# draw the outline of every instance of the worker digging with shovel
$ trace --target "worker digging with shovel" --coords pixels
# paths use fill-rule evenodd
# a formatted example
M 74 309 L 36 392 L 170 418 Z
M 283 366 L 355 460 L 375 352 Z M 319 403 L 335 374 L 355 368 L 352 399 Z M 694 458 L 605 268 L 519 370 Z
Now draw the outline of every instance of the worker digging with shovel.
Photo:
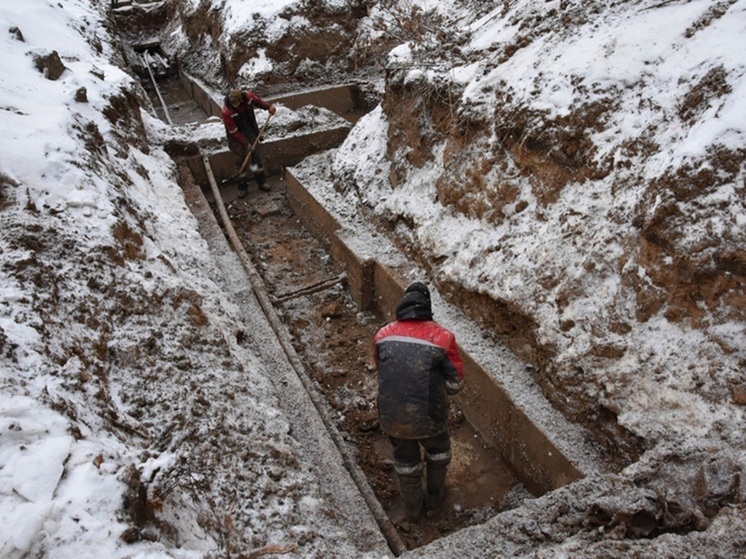
M 270 190 L 263 167 L 263 161 L 259 140 L 271 117 L 275 114 L 276 108 L 249 90 L 232 89 L 226 96 L 221 112 L 221 117 L 225 126 L 228 142 L 228 147 L 234 156 L 235 166 L 238 170 L 236 174 L 222 181 L 223 185 L 238 179 L 238 193 L 239 199 L 245 197 L 248 191 L 248 180 L 245 174 L 248 166 L 253 173 L 259 188 L 264 191 Z M 260 130 L 257 124 L 254 107 L 258 107 L 269 112 L 269 116 Z

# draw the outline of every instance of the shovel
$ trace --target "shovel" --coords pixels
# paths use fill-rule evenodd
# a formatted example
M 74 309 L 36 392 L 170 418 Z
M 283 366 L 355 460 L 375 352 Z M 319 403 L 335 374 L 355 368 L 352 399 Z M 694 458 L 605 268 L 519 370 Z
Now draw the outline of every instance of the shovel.
M 272 114 L 269 114 L 265 122 L 259 132 L 255 140 L 248 151 L 242 164 L 238 172 L 233 175 L 226 178 L 221 181 L 221 186 L 224 186 L 234 181 L 243 175 L 245 172 L 251 156 L 259 141 L 271 118 Z

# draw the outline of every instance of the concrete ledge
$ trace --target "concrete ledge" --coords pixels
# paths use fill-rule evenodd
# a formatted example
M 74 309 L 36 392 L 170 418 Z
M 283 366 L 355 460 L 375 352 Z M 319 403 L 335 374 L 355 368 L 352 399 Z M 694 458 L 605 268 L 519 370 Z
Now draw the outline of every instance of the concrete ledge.
M 264 164 L 268 174 L 281 174 L 285 167 L 294 166 L 310 155 L 339 146 L 349 133 L 351 126 L 346 125 L 292 137 L 288 137 L 263 143 Z
M 529 491 L 537 496 L 567 484 L 583 477 L 583 473 L 567 458 L 547 435 L 533 423 L 528 415 L 511 400 L 509 396 L 468 353 L 462 352 L 465 364 L 465 369 L 468 380 L 462 392 L 456 397 L 456 401 L 463 410 L 468 420 L 483 437 L 487 443 L 499 449 Z
M 216 102 L 207 91 L 206 87 L 199 81 L 180 70 L 179 73 L 179 78 L 183 88 L 203 111 L 209 116 L 220 116 L 221 110 L 221 105 Z
M 267 98 L 274 103 L 280 103 L 292 109 L 297 109 L 306 105 L 312 105 L 326 108 L 337 114 L 344 114 L 353 111 L 357 104 L 352 85 L 342 85 L 337 87 L 327 88 L 310 89 L 288 95 Z
M 274 140 L 261 143 L 265 170 L 268 176 L 282 174 L 284 168 L 298 163 L 313 153 L 333 148 L 339 145 L 345 138 L 349 132 L 350 126 L 343 126 L 306 134 Z M 226 150 L 209 155 L 209 162 L 218 182 L 234 174 L 234 156 L 230 151 Z M 200 184 L 207 184 L 206 173 L 198 168 L 201 163 L 201 159 L 195 159 L 194 163 L 190 163 L 190 168 L 194 167 L 195 177 Z
M 286 175 L 287 191 L 287 196 L 290 207 L 303 223 L 306 228 L 327 247 L 331 246 L 332 238 L 340 226 L 336 219 L 330 214 L 325 209 L 303 186 L 289 171 Z
M 375 309 L 374 298 L 374 269 L 375 261 L 355 253 L 355 246 L 348 243 L 349 237 L 344 230 L 338 230 L 331 236 L 330 253 L 334 261 L 347 275 L 348 288 L 359 309 L 365 311 Z

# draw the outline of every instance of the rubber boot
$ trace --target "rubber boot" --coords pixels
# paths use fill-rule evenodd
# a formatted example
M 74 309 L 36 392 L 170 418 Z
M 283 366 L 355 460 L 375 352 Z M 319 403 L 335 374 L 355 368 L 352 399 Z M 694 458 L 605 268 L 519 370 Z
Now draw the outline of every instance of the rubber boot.
M 270 186 L 267 182 L 266 176 L 263 170 L 258 170 L 260 171 L 255 172 L 255 178 L 257 182 L 259 189 L 266 192 L 270 190 Z
M 243 179 L 239 182 L 238 187 L 238 196 L 239 198 L 243 198 L 247 195 L 248 191 L 248 181 L 244 179 Z
M 429 510 L 434 511 L 439 509 L 442 505 L 446 495 L 446 486 L 445 482 L 447 470 L 447 464 L 428 462 L 426 475 L 427 497 L 426 505 Z
M 424 499 L 422 488 L 422 481 L 418 471 L 418 476 L 399 476 L 400 488 L 403 498 L 407 519 L 411 522 L 418 522 L 422 516 Z

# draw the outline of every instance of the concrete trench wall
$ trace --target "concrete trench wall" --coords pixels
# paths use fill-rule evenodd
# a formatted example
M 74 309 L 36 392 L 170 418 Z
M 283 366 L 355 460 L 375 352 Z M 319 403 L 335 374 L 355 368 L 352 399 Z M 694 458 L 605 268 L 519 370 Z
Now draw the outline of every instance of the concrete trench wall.
M 276 104 L 282 104 L 291 109 L 296 110 L 307 105 L 312 105 L 325 108 L 339 115 L 343 116 L 356 110 L 359 104 L 355 85 L 340 85 L 335 87 L 311 89 L 286 95 L 265 97 L 266 100 Z M 193 77 L 179 70 L 179 78 L 183 87 L 208 116 L 220 116 L 223 99 L 221 95 L 211 94 L 203 84 Z
M 262 151 L 265 171 L 269 175 L 283 174 L 285 168 L 296 164 L 312 154 L 338 146 L 344 139 L 349 131 L 349 127 L 345 126 L 297 136 L 262 142 Z M 233 175 L 235 171 L 233 154 L 229 151 L 222 151 L 209 155 L 209 163 L 217 180 L 220 181 Z M 199 184 L 207 184 L 207 177 L 204 171 L 202 162 L 199 156 L 188 164 Z
M 528 413 L 513 402 L 509 395 L 470 354 L 461 349 L 468 381 L 463 392 L 455 398 L 467 419 L 487 443 L 498 449 L 514 470 L 517 476 L 533 494 L 539 495 L 581 478 L 585 475 L 560 449 L 549 434 L 533 423 Z M 391 318 L 390 313 L 403 294 L 406 284 L 407 262 L 388 254 L 384 260 L 372 255 L 342 226 L 289 170 L 286 175 L 288 201 L 295 214 L 312 234 L 324 243 L 338 267 L 347 274 L 349 290 L 361 310 L 375 310 Z
M 464 389 L 457 397 L 457 401 L 471 424 L 489 444 L 499 449 L 506 460 L 527 488 L 534 494 L 539 495 L 567 484 L 581 478 L 584 474 L 564 455 L 547 434 L 536 426 L 524 410 L 514 404 L 507 393 L 489 377 L 487 373 L 468 353 L 462 352 L 468 377 Z
M 179 69 L 179 79 L 183 88 L 192 98 L 203 111 L 209 116 L 220 116 L 221 112 L 221 105 L 219 101 L 215 99 L 199 81 Z

